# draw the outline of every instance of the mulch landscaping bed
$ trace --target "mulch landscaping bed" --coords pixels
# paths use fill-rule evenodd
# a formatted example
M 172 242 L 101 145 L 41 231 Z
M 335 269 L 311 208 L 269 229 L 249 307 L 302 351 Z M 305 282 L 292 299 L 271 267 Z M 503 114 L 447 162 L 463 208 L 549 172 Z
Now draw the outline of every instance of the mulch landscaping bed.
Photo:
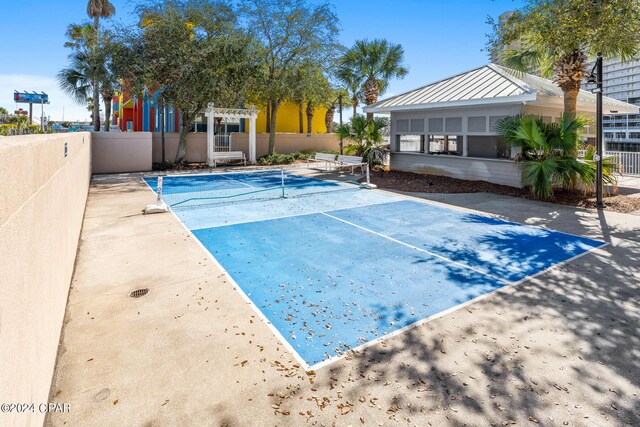
M 528 199 L 534 199 L 527 190 L 481 181 L 470 181 L 435 175 L 425 175 L 407 172 L 393 171 L 372 171 L 371 176 L 371 182 L 376 184 L 379 188 L 409 192 L 434 193 L 470 193 L 483 192 Z M 595 208 L 596 200 L 594 195 L 586 195 L 580 192 L 556 191 L 554 198 L 551 202 L 585 208 Z M 624 213 L 628 213 L 640 210 L 640 197 L 635 197 L 617 195 L 605 197 L 606 210 Z

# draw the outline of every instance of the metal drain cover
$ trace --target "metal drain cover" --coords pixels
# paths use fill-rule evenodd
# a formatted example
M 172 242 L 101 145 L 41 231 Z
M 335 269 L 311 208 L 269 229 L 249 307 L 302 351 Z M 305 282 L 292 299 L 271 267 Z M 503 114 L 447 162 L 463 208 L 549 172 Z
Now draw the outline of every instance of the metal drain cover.
M 133 298 L 139 298 L 148 294 L 149 293 L 149 289 L 147 288 L 140 288 L 142 289 L 137 289 L 131 292 L 130 292 L 129 296 Z

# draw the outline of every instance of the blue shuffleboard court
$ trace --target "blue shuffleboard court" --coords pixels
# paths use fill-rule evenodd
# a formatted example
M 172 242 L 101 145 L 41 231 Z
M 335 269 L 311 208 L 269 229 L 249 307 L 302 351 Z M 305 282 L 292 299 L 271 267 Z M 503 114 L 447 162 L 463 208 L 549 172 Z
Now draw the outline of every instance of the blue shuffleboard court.
M 358 184 L 320 180 L 298 171 L 268 170 L 244 173 L 168 176 L 163 178 L 162 197 L 177 216 L 222 267 L 300 361 L 310 369 L 321 367 L 349 351 L 508 285 L 516 283 L 554 266 L 602 246 L 603 242 L 535 227 L 514 223 L 375 190 L 361 189 Z M 150 188 L 157 189 L 157 178 L 146 178 Z

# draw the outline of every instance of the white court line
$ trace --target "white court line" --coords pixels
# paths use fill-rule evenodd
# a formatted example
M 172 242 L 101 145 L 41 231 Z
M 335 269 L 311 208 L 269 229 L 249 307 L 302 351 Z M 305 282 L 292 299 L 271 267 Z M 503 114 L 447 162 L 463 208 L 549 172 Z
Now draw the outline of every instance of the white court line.
M 447 203 L 443 201 L 433 200 L 399 192 L 395 192 L 384 189 L 376 189 L 376 191 L 386 194 L 398 196 L 408 199 L 410 201 L 414 201 L 429 205 L 451 210 L 456 211 L 474 214 L 480 216 L 497 220 L 509 224 L 532 228 L 579 238 L 584 239 L 592 240 L 600 242 L 599 238 L 593 237 L 585 237 L 585 236 L 553 229 L 541 225 L 522 223 L 505 219 L 498 214 L 493 214 L 466 207 Z M 436 194 L 444 194 L 442 193 L 433 193 Z M 519 199 L 523 201 L 527 199 Z M 503 197 L 510 197 L 508 196 L 500 196 Z
M 171 212 L 178 222 L 200 247 L 214 264 L 226 277 L 235 290 L 237 291 L 247 304 L 251 306 L 251 307 L 259 318 L 282 344 L 293 356 L 294 358 L 307 372 L 313 369 L 308 364 L 299 354 L 296 350 L 272 323 L 254 302 L 248 296 L 228 272 L 205 246 L 181 220 L 174 211 L 170 209 Z
M 423 252 L 440 259 L 459 266 L 476 272 L 494 279 L 506 284 L 511 284 L 512 282 L 498 277 L 484 271 L 450 259 L 441 255 L 432 252 L 418 247 L 367 228 L 348 221 L 324 212 L 321 214 L 336 220 L 352 226 L 397 243 L 421 252 Z
M 376 203 L 359 204 L 358 206 L 344 208 L 342 207 L 338 209 L 332 209 L 328 211 L 316 211 L 305 213 L 292 214 L 254 220 L 249 220 L 231 223 L 227 223 L 220 225 L 208 226 L 204 227 L 192 228 L 191 230 L 195 231 L 200 230 L 213 228 L 217 228 L 235 225 L 250 223 L 258 223 L 288 218 L 297 217 L 309 216 L 310 215 L 325 214 L 327 212 L 331 212 L 339 210 L 350 209 L 354 209 L 362 207 L 366 207 L 380 205 L 394 203 L 396 203 L 401 200 L 391 201 Z M 282 200 L 280 199 L 271 199 L 274 200 Z M 203 208 L 202 210 L 207 210 Z
M 501 292 L 505 291 L 539 275 L 550 271 L 566 264 L 576 259 L 601 249 L 610 243 L 604 243 L 603 245 L 584 252 L 564 261 L 553 265 L 542 271 L 514 282 L 510 282 L 505 285 L 454 306 L 428 317 L 419 320 L 415 322 L 358 346 L 350 349 L 344 353 L 333 356 L 330 358 L 311 366 L 311 369 L 316 370 L 336 362 L 348 356 L 348 355 L 357 353 L 365 349 L 373 346 L 393 337 L 401 334 L 426 323 L 439 318 L 487 298 Z
M 242 185 L 244 185 L 250 188 L 257 188 L 253 186 L 239 180 L 235 179 L 229 177 L 224 174 L 221 174 L 219 175 L 228 180 L 236 182 Z
M 388 333 L 382 336 L 317 363 L 310 366 L 300 355 L 297 351 L 277 329 L 246 294 L 233 278 L 206 247 L 200 241 L 172 209 L 170 209 L 177 221 L 194 239 L 199 246 L 211 260 L 223 273 L 245 301 L 251 307 L 261 320 L 281 343 L 286 348 L 290 351 L 296 361 L 307 371 L 320 369 L 361 351 L 431 321 L 439 318 L 498 293 L 520 284 L 525 281 L 564 265 L 576 259 L 606 247 L 609 243 L 591 249 L 564 261 L 553 265 L 533 275 L 525 277 L 515 282 L 509 282 L 498 288 L 440 312 Z M 406 195 L 384 191 L 382 192 L 401 198 L 406 197 Z M 431 204 L 430 201 L 409 196 L 409 198 Z M 143 179 L 151 191 L 156 191 Z M 396 242 L 411 247 L 412 246 L 400 241 Z M 469 211 L 473 210 L 463 208 L 457 210 Z M 333 218 L 346 223 L 346 221 L 333 217 Z M 350 224 L 359 228 L 364 228 L 354 224 Z M 382 235 L 381 236 L 392 240 L 396 240 Z M 433 255 L 439 258 L 447 259 L 437 255 Z M 427 252 L 419 248 L 414 247 L 415 249 Z M 319 212 L 324 215 L 332 216 L 325 213 Z M 439 203 L 432 203 L 439 206 Z

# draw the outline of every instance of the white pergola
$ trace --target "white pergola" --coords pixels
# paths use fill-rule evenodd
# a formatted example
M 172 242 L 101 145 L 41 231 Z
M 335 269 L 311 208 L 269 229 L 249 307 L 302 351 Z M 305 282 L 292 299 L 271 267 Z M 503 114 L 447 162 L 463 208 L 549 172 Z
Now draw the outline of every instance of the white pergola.
M 229 108 L 216 108 L 213 103 L 209 103 L 205 111 L 205 115 L 207 118 L 207 155 L 209 164 L 213 163 L 212 159 L 215 151 L 215 119 L 218 118 L 239 120 L 240 119 L 249 119 L 249 162 L 256 163 L 256 119 L 259 111 L 252 105 L 249 109 Z

